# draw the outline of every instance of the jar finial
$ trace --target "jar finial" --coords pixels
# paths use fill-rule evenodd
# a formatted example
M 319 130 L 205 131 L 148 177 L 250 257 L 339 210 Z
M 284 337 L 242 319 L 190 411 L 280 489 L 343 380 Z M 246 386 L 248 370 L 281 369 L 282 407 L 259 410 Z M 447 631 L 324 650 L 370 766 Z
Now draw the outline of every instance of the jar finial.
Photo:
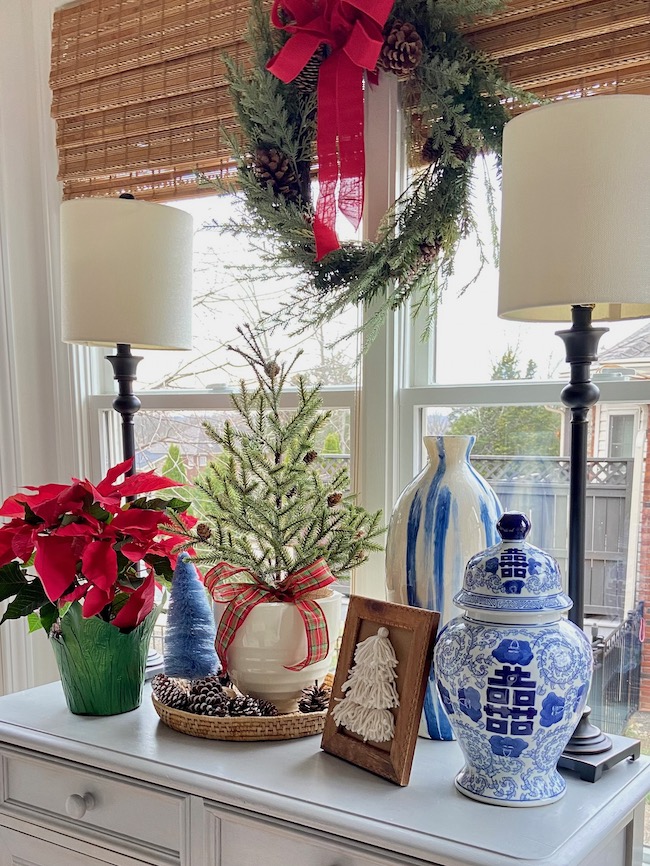
M 497 531 L 503 540 L 523 540 L 528 534 L 531 527 L 531 523 L 527 516 L 523 513 L 515 511 L 507 511 L 501 517 L 496 525 Z

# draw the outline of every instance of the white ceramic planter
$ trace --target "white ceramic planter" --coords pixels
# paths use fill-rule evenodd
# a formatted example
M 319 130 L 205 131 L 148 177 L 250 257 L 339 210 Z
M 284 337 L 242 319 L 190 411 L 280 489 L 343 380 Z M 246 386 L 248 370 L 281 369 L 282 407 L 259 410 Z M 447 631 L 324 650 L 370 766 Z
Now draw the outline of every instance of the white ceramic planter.
M 341 593 L 333 592 L 330 596 L 317 599 L 326 619 L 330 643 L 329 653 L 326 658 L 299 671 L 286 670 L 285 665 L 293 665 L 306 657 L 307 645 L 304 623 L 295 605 L 283 602 L 259 603 L 249 614 L 243 624 L 238 630 L 228 650 L 228 672 L 239 689 L 245 694 L 271 701 L 283 712 L 290 712 L 295 710 L 303 688 L 313 685 L 314 681 L 322 682 L 329 670 L 341 624 Z M 216 603 L 219 619 L 225 607 L 224 603 Z

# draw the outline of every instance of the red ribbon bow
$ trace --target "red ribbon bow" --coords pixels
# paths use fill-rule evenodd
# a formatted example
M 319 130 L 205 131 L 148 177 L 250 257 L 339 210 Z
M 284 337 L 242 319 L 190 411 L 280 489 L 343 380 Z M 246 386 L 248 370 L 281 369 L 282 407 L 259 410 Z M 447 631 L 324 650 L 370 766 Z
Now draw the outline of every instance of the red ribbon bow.
M 326 620 L 320 607 L 316 601 L 305 597 L 314 591 L 327 586 L 335 580 L 324 558 L 319 558 L 310 565 L 290 574 L 276 587 L 272 587 L 259 577 L 242 568 L 237 568 L 225 562 L 220 562 L 206 574 L 205 583 L 214 600 L 227 605 L 218 626 L 215 645 L 225 673 L 227 669 L 227 651 L 236 633 L 255 606 L 261 602 L 284 601 L 295 604 L 304 622 L 307 641 L 307 654 L 304 660 L 284 668 L 297 672 L 310 665 L 326 658 L 329 651 L 329 638 Z
M 337 207 L 357 229 L 363 210 L 365 166 L 364 131 L 363 70 L 374 71 L 383 42 L 382 29 L 395 0 L 274 0 L 271 16 L 273 25 L 292 34 L 284 46 L 267 64 L 267 69 L 285 83 L 292 81 L 302 70 L 322 43 L 331 47 L 331 53 L 320 65 L 317 92 L 318 105 L 317 148 L 319 191 L 314 227 L 316 246 L 316 261 L 339 247 L 335 226 Z M 293 22 L 283 24 L 279 9 L 292 16 Z M 337 182 L 339 186 L 337 202 L 336 194 Z

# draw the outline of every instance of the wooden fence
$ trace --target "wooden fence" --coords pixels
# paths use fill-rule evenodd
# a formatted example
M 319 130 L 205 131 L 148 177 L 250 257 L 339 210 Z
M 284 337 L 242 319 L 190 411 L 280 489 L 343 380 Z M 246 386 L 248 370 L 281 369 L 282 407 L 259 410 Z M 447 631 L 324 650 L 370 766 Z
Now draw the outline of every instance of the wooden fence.
M 586 519 L 585 612 L 589 614 L 614 614 L 623 619 L 630 519 L 633 459 L 617 460 L 588 460 L 588 477 Z M 488 481 L 499 497 L 504 509 L 524 511 L 531 517 L 532 529 L 528 540 L 556 558 L 565 576 L 568 526 L 569 458 L 540 457 L 472 456 L 472 462 L 477 471 Z

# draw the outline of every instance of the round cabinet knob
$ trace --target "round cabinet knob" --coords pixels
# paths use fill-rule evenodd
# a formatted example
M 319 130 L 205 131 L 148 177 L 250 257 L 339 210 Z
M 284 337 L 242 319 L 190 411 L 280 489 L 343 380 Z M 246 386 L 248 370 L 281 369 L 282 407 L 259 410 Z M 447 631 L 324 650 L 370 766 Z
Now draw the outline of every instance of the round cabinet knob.
M 83 818 L 86 812 L 93 809 L 95 805 L 95 800 L 93 795 L 88 792 L 83 795 L 73 794 L 66 799 L 65 806 L 66 813 L 71 817 L 77 819 Z

